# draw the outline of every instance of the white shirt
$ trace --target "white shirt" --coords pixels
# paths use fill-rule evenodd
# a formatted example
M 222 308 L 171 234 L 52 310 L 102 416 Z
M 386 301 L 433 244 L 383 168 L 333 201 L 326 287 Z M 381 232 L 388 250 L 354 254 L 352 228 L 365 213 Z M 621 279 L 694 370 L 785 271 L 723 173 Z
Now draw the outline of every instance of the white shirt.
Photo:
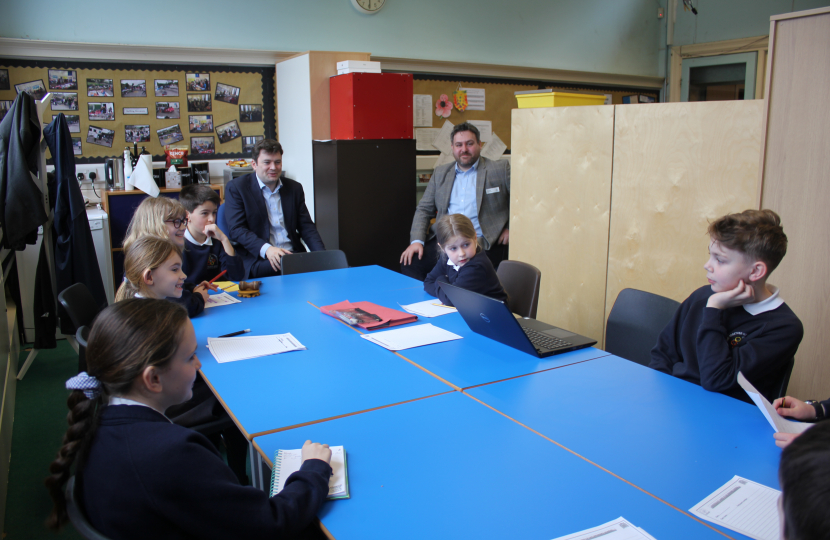
M 480 226 L 478 215 L 476 192 L 477 168 L 480 162 L 480 158 L 466 171 L 461 171 L 456 161 L 455 168 L 455 177 L 451 192 L 447 213 L 450 214 L 462 214 L 468 217 L 472 222 L 478 237 L 482 237 L 483 233 Z M 410 243 L 417 243 L 424 244 L 422 240 L 415 240 Z
M 784 304 L 784 300 L 779 295 L 779 289 L 776 287 L 771 285 L 767 285 L 768 290 L 772 292 L 771 296 L 762 301 L 743 305 L 744 309 L 749 313 L 754 316 L 777 308 Z
M 273 192 L 257 175 L 258 183 L 266 204 L 270 225 L 270 243 L 265 243 L 260 250 L 260 258 L 266 259 L 265 254 L 268 249 L 273 246 L 288 250 L 292 250 L 293 246 L 289 238 L 285 226 L 280 193 L 282 184 L 280 179 L 277 185 Z
M 141 406 L 157 410 L 152 407 L 144 403 L 129 399 L 120 397 L 112 396 L 109 401 L 109 405 L 113 406 L 116 405 L 122 405 Z
M 212 238 L 206 235 L 206 240 L 201 243 L 195 240 L 188 229 L 185 229 L 185 233 L 184 235 L 187 240 L 195 245 L 202 246 L 212 246 Z

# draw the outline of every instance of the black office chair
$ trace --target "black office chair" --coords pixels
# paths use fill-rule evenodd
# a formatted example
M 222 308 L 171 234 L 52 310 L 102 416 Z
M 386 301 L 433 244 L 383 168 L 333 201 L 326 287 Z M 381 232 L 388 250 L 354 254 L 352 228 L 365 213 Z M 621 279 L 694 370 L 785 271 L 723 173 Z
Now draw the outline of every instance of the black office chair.
M 70 521 L 81 536 L 87 540 L 111 540 L 109 537 L 105 536 L 96 530 L 89 522 L 79 506 L 74 494 L 75 476 L 72 476 L 66 484 L 65 493 L 67 512 Z
M 81 326 L 76 330 L 75 338 L 78 344 L 79 352 L 78 373 L 87 371 L 85 356 L 85 352 L 87 347 L 87 342 L 90 330 L 87 326 Z
M 498 278 L 508 295 L 508 306 L 512 312 L 526 318 L 536 318 L 537 312 L 541 278 L 541 271 L 533 265 L 515 260 L 503 260 L 498 267 L 497 274 Z
M 282 261 L 282 275 L 287 275 L 328 270 L 348 268 L 347 258 L 344 252 L 340 250 L 326 250 L 321 251 L 298 253 L 283 256 Z
M 81 283 L 76 283 L 61 291 L 58 295 L 58 299 L 60 303 L 66 311 L 76 329 L 82 326 L 92 327 L 92 322 L 102 308 L 98 304 L 85 285 Z
M 624 289 L 619 294 L 608 317 L 606 329 L 605 351 L 645 366 L 649 365 L 651 358 L 650 352 L 656 344 L 659 336 L 678 308 L 680 303 L 672 299 L 651 293 L 634 289 Z

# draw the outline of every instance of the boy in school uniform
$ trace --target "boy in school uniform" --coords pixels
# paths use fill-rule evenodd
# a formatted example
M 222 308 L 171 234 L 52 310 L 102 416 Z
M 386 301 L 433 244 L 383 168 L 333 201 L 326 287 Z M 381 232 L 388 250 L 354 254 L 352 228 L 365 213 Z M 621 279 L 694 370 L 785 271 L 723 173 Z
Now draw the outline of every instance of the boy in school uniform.
M 220 200 L 218 194 L 207 185 L 194 184 L 184 187 L 181 191 L 179 199 L 187 211 L 187 227 L 184 234 L 186 242 L 182 255 L 182 269 L 187 274 L 186 283 L 200 283 L 214 278 L 224 270 L 227 270 L 226 280 L 237 281 L 245 278 L 242 258 L 237 255 L 228 237 L 215 223 Z
M 739 370 L 765 396 L 771 401 L 778 397 L 775 393 L 789 361 L 795 354 L 803 336 L 802 323 L 780 296 L 778 288 L 766 283 L 768 276 L 778 265 L 786 253 L 787 239 L 780 224 L 780 217 L 772 210 L 747 210 L 741 213 L 723 216 L 709 225 L 709 259 L 704 266 L 710 284 L 695 291 L 681 305 L 660 336 L 651 354 L 651 368 L 700 385 L 707 390 L 722 393 L 747 401 L 748 397 L 736 382 Z

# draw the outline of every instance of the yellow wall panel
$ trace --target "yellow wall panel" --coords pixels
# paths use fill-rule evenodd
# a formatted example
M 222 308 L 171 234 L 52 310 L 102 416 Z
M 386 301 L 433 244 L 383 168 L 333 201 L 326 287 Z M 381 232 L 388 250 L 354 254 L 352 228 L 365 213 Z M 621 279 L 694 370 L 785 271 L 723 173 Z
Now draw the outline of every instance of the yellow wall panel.
M 761 100 L 694 103 L 674 103 L 616 106 L 611 218 L 610 223 L 606 318 L 620 290 L 624 288 L 636 288 L 682 301 L 695 289 L 707 283 L 703 265 L 708 257 L 707 223 L 722 215 L 757 207 L 762 105 Z
M 514 109 L 512 119 L 512 178 L 511 183 L 510 258 L 533 264 L 542 271 L 541 288 L 537 318 L 601 341 L 603 336 L 607 250 L 610 204 L 614 106 L 582 106 L 544 109 Z

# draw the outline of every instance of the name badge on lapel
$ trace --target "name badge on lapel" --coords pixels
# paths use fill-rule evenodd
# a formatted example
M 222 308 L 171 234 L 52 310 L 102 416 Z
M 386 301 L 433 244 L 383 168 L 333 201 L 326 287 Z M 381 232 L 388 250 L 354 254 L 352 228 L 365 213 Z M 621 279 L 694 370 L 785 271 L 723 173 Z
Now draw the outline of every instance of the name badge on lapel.
M 495 188 L 490 188 L 485 190 L 486 192 L 486 194 L 490 194 L 497 193 L 501 190 L 500 189 L 499 187 L 493 187 Z

